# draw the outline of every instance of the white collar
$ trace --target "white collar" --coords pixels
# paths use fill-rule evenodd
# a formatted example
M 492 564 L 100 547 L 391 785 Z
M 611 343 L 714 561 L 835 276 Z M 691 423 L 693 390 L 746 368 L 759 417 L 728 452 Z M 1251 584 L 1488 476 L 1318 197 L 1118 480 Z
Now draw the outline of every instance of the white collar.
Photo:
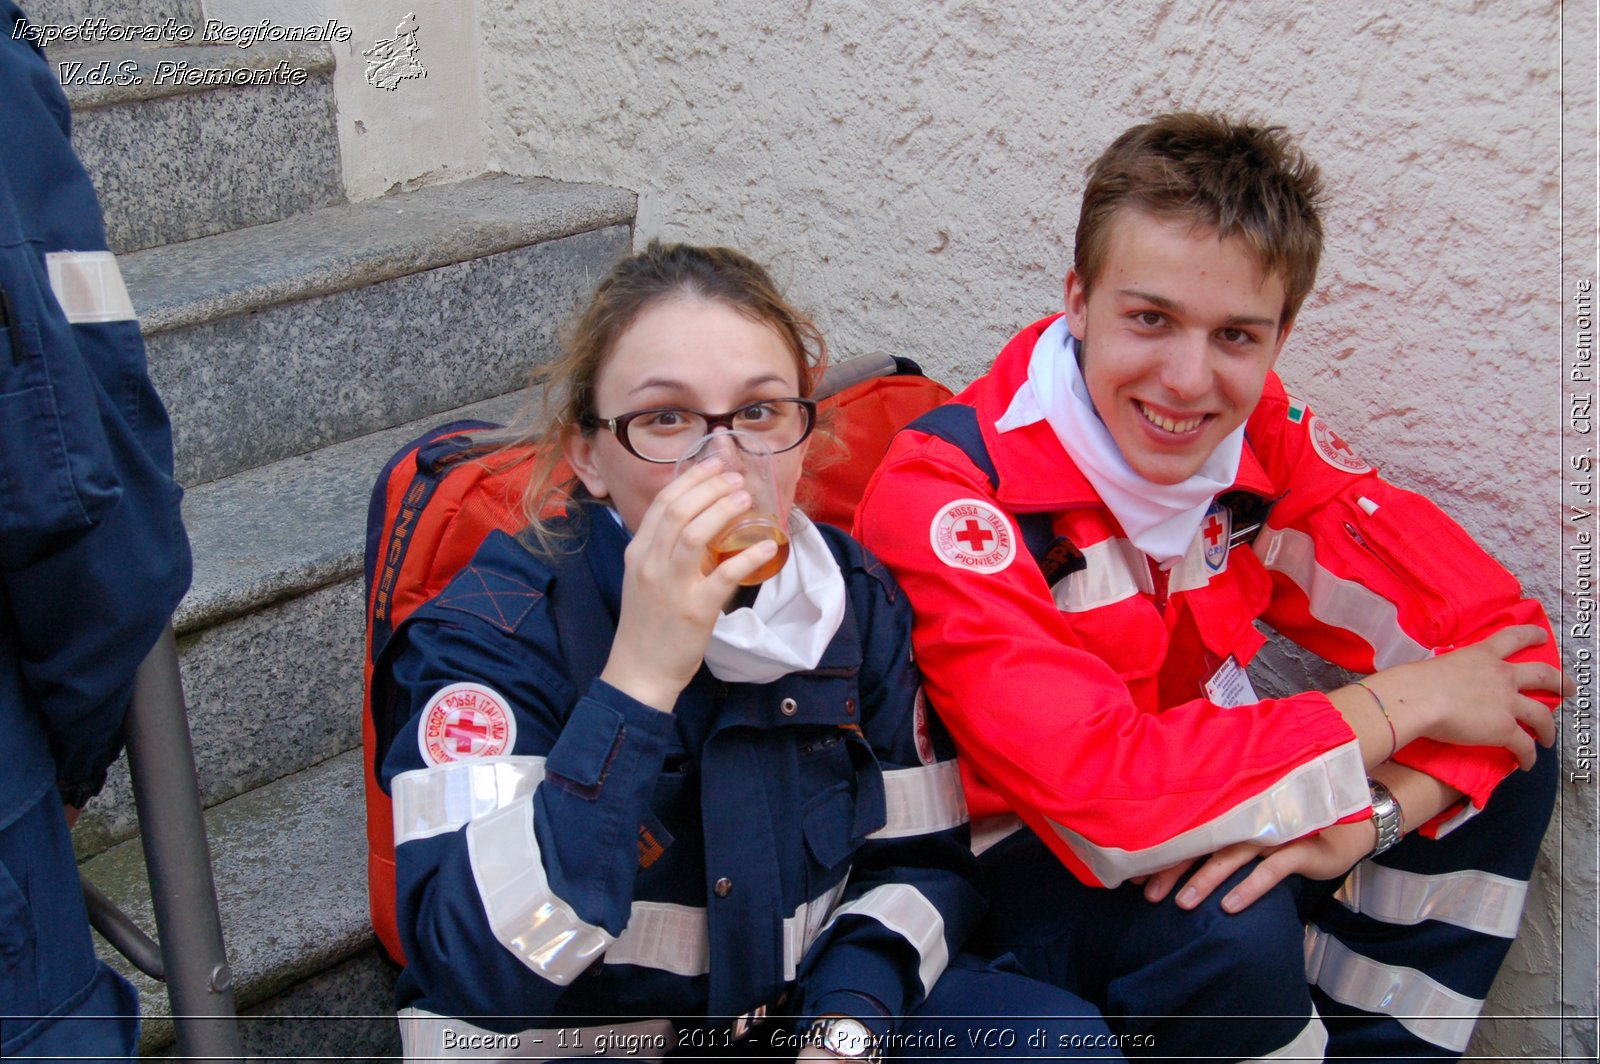
M 823 536 L 802 512 L 790 510 L 790 556 L 778 574 L 761 585 L 754 604 L 718 616 L 705 658 L 708 669 L 719 679 L 730 682 L 767 683 L 793 672 L 815 668 L 840 626 L 845 610 L 845 585 L 839 567 Z
M 1167 568 L 1181 559 L 1193 540 L 1212 500 L 1236 481 L 1243 450 L 1244 425 L 1228 435 L 1193 476 L 1175 485 L 1158 485 L 1137 474 L 1122 455 L 1110 433 L 1094 409 L 1079 367 L 1079 344 L 1061 316 L 1040 335 L 1030 358 L 1027 378 L 996 425 L 999 433 L 1047 420 L 1064 449 L 1068 452 L 1135 546 Z

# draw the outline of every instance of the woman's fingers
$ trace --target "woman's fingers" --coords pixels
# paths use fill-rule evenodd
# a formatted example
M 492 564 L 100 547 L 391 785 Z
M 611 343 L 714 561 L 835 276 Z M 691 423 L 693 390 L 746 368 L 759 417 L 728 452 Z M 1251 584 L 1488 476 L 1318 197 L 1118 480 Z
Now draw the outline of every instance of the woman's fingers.
M 1244 864 L 1268 851 L 1252 843 L 1236 843 L 1212 854 L 1190 877 L 1179 892 L 1175 902 L 1180 908 L 1191 910 L 1198 906 L 1219 886 Z
M 1483 640 L 1477 645 L 1503 660 L 1524 649 L 1540 645 L 1547 641 L 1548 637 L 1544 629 L 1536 625 L 1512 625 L 1498 631 Z
M 1160 902 L 1169 894 L 1172 888 L 1187 870 L 1195 863 L 1193 858 L 1184 860 L 1153 873 L 1147 877 L 1143 877 L 1144 893 L 1145 898 L 1152 903 Z
M 723 602 L 749 577 L 775 557 L 779 547 L 773 540 L 762 540 L 723 561 L 710 575 L 725 585 L 727 589 L 719 594 L 718 602 Z
M 1553 746 L 1556 733 L 1555 715 L 1549 707 L 1535 699 L 1523 695 L 1518 704 L 1518 717 L 1533 733 L 1540 745 L 1547 747 Z

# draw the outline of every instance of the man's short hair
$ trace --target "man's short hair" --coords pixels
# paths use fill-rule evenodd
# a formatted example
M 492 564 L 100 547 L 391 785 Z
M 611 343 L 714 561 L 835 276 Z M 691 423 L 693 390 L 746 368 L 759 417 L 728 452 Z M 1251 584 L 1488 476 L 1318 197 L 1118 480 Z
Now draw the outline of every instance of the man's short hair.
M 1280 126 L 1253 125 L 1216 114 L 1171 113 L 1122 133 L 1090 166 L 1075 241 L 1075 268 L 1087 287 L 1092 287 L 1104 265 L 1112 220 L 1119 210 L 1132 207 L 1155 215 L 1185 217 L 1225 238 L 1239 235 L 1254 250 L 1264 271 L 1282 276 L 1286 292 L 1282 323 L 1290 322 L 1314 283 L 1324 239 L 1318 206 L 1322 191 L 1320 172 Z

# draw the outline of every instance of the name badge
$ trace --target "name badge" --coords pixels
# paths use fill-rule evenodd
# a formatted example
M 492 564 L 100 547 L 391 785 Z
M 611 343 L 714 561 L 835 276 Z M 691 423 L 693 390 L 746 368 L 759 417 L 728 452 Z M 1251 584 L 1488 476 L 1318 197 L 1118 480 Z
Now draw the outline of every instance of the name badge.
M 1205 683 L 1204 688 L 1207 698 L 1216 705 L 1228 707 L 1250 704 L 1261 701 L 1244 670 L 1231 655 L 1226 657 L 1214 675 Z

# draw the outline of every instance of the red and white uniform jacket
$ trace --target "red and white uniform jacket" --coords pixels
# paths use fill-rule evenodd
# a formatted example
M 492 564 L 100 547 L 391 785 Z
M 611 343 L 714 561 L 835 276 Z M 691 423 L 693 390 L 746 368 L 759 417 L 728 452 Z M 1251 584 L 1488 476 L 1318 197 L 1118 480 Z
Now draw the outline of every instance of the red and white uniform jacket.
M 1258 619 L 1344 669 L 1369 673 L 1474 642 L 1507 625 L 1549 622 L 1514 579 L 1429 500 L 1386 483 L 1273 376 L 1248 426 L 1235 489 L 1274 503 L 1254 542 L 1229 549 L 1230 512 L 1213 506 L 1186 557 L 1164 572 L 1130 542 L 1046 421 L 1000 432 L 995 426 L 1024 382 L 1035 342 L 1053 318 L 1026 328 L 956 401 L 973 407 L 998 479 L 998 490 L 959 446 L 911 428 L 899 434 L 859 506 L 855 533 L 895 574 L 916 608 L 913 642 L 930 696 L 957 742 L 977 842 L 985 819 L 1016 813 L 1082 880 L 1108 886 L 1239 840 L 1271 845 L 1371 813 L 1364 768 L 1353 733 L 1322 692 L 1258 700 L 1242 673 L 1264 641 Z M 1424 828 L 1433 835 L 1478 810 L 1516 761 L 1503 749 L 1453 746 L 1418 739 L 1394 759 L 1449 783 L 1468 799 Z M 1048 513 L 1052 529 L 1083 557 L 1052 585 L 1022 542 L 1016 515 Z M 1524 654 L 1556 661 L 1554 640 Z

